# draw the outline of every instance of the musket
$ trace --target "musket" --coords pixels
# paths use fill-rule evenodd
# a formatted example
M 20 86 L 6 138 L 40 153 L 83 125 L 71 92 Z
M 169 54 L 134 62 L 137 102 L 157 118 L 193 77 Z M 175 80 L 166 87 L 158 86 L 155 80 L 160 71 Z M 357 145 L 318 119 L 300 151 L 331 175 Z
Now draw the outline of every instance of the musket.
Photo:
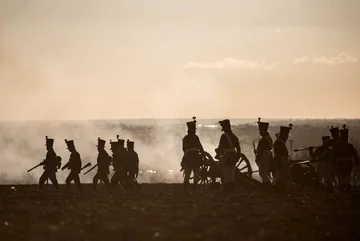
M 28 170 L 27 172 L 29 172 L 42 165 L 43 165 L 43 162 L 41 162 L 41 163 Z
M 84 166 L 82 167 L 80 171 L 92 165 L 90 162 L 88 163 Z
M 312 160 L 289 160 L 289 164 L 291 165 L 302 164 L 311 163 L 315 163 L 319 160 L 315 159 L 310 159 Z
M 312 148 L 316 149 L 322 147 L 320 146 L 311 146 L 313 147 L 308 147 L 302 148 L 294 149 L 294 152 L 305 151 L 310 150 L 308 149 Z
M 94 166 L 86 172 L 83 174 L 85 175 L 97 167 L 98 165 L 97 164 Z

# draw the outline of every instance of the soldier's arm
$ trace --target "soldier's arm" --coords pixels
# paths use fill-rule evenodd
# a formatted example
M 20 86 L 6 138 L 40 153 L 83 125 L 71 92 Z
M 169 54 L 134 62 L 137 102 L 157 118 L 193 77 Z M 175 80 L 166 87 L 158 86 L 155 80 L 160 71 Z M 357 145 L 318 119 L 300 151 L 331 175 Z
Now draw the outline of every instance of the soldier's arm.
M 187 148 L 186 142 L 186 138 L 185 136 L 182 140 L 182 147 L 184 154 L 186 152 Z
M 258 163 L 264 151 L 265 147 L 265 142 L 263 141 L 267 141 L 263 138 L 259 141 L 257 148 L 257 153 L 255 162 Z

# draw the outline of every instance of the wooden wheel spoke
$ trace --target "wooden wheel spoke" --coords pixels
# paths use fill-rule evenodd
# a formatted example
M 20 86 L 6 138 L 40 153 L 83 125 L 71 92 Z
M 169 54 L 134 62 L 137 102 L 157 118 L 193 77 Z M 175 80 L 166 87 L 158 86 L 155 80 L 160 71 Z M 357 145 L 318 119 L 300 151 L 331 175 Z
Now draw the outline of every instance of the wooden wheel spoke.
M 239 171 L 241 171 L 249 167 L 247 166 L 245 166 L 239 169 Z

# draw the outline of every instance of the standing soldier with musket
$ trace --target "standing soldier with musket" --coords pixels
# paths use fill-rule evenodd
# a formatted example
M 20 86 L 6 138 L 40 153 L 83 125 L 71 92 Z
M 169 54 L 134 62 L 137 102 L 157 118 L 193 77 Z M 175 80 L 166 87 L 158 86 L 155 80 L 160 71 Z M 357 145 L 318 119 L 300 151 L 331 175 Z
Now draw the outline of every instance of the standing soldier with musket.
M 348 130 L 344 124 L 342 129 L 339 131 L 340 135 L 340 142 L 334 146 L 335 166 L 336 174 L 338 178 L 339 184 L 339 192 L 350 192 L 351 173 L 355 165 L 359 165 L 359 157 L 357 152 L 352 144 L 350 144 L 348 140 L 349 134 Z
M 134 147 L 134 142 L 129 140 L 128 139 L 127 144 L 126 166 L 127 176 L 127 187 L 132 189 L 135 187 L 140 187 L 137 181 L 137 179 L 139 172 L 139 161 L 138 154 L 135 152 Z
M 192 171 L 194 175 L 193 182 L 193 189 L 195 190 L 199 181 L 200 167 L 204 150 L 201 143 L 199 138 L 196 134 L 196 117 L 193 117 L 193 121 L 187 122 L 188 134 L 182 139 L 182 147 L 184 154 L 181 163 L 181 170 L 184 170 L 184 189 L 186 193 L 190 187 L 190 178 Z
M 268 131 L 269 123 L 264 122 L 260 122 L 261 118 L 259 118 L 258 125 L 259 129 L 259 133 L 262 137 L 259 142 L 256 151 L 256 159 L 255 161 L 259 167 L 259 174 L 262 179 L 263 184 L 267 185 L 271 185 L 270 176 L 271 171 L 273 163 L 273 155 L 272 150 L 273 146 L 273 142 Z
M 97 174 L 94 176 L 93 181 L 93 188 L 95 189 L 99 180 L 103 181 L 108 189 L 109 187 L 110 189 L 110 183 L 108 177 L 109 171 L 109 167 L 111 163 L 111 158 L 108 154 L 105 149 L 105 143 L 106 141 L 99 138 L 98 139 L 98 143 L 97 147 L 98 151 L 97 164 L 98 169 L 97 170 Z
M 75 147 L 74 142 L 73 140 L 69 140 L 69 141 L 65 139 L 65 142 L 67 146 L 67 148 L 71 154 L 70 155 L 69 162 L 62 167 L 62 170 L 66 169 L 66 168 L 71 170 L 70 173 L 66 179 L 66 183 L 68 189 L 69 188 L 72 181 L 74 181 L 77 187 L 82 191 L 82 187 L 80 182 L 79 173 L 80 173 L 82 164 L 80 155 L 77 151 Z
M 314 147 L 309 147 L 309 151 L 310 157 L 318 160 L 317 170 L 318 176 L 320 183 L 324 182 L 325 188 L 326 191 L 331 192 L 333 191 L 333 184 L 335 180 L 334 166 L 333 159 L 333 152 L 331 147 L 330 136 L 323 136 L 322 139 L 322 144 L 319 148 L 318 146 L 314 152 Z
M 56 176 L 57 168 L 58 170 L 61 166 L 61 157 L 57 156 L 53 148 L 54 140 L 55 139 L 49 139 L 47 135 L 46 138 L 46 146 L 47 152 L 45 160 L 40 164 L 44 165 L 44 170 L 45 170 L 39 180 L 39 186 L 42 190 L 47 179 L 51 179 L 50 180 L 57 190 L 59 188 L 58 182 Z
M 292 124 L 290 124 L 289 127 L 281 126 L 280 128 L 280 132 L 278 137 L 274 144 L 274 160 L 276 167 L 276 171 L 274 183 L 277 188 L 284 190 L 289 189 L 292 185 L 293 184 L 292 177 L 290 171 L 289 154 L 288 150 L 286 146 L 286 142 L 288 139 L 290 130 L 292 129 Z
M 220 160 L 220 164 L 222 171 L 222 177 L 223 187 L 224 191 L 229 192 L 234 192 L 236 187 L 235 186 L 236 164 L 240 158 L 241 150 L 238 138 L 234 134 L 231 129 L 230 120 L 226 119 L 218 122 L 222 128 L 222 130 L 225 133 L 221 136 L 218 148 L 216 150 L 216 158 Z

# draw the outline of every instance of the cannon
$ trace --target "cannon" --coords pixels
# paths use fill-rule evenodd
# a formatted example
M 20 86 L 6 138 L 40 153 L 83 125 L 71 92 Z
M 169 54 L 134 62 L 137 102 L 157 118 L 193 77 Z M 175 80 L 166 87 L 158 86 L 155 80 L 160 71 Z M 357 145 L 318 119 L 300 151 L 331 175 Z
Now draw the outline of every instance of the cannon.
M 289 161 L 290 165 L 290 172 L 292 176 L 294 184 L 313 187 L 318 187 L 320 183 L 318 177 L 317 170 L 315 166 L 318 160 L 314 159 L 310 159 L 312 160 L 291 160 Z
M 200 185 L 204 185 L 215 186 L 220 182 L 216 182 L 222 179 L 222 174 L 220 161 L 216 161 L 208 152 L 204 152 L 202 160 L 202 164 L 200 165 L 199 182 Z M 258 171 L 253 171 L 252 167 L 249 160 L 246 155 L 242 153 L 239 160 L 236 164 L 236 183 L 240 185 L 255 186 L 262 183 L 252 178 L 252 174 Z

